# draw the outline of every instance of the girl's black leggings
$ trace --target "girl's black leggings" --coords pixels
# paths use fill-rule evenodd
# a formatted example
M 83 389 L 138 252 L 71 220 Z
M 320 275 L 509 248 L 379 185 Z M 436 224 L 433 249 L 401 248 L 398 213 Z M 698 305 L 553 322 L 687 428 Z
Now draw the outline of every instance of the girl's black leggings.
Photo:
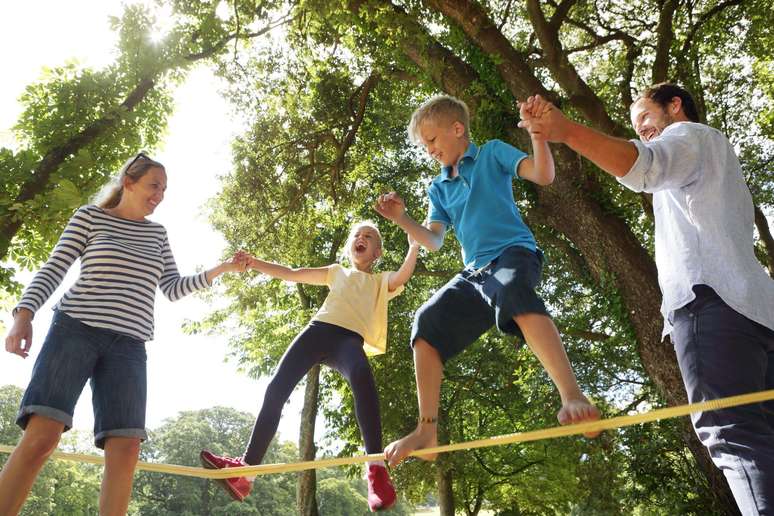
M 274 375 L 267 388 L 263 404 L 256 421 L 244 459 L 247 464 L 260 464 L 278 427 L 282 409 L 295 387 L 315 364 L 325 364 L 342 374 L 348 382 L 353 392 L 356 416 L 365 444 L 367 454 L 382 452 L 382 439 L 379 402 L 372 371 L 363 349 L 363 338 L 356 333 L 336 325 L 313 320 L 294 340 L 284 354 Z

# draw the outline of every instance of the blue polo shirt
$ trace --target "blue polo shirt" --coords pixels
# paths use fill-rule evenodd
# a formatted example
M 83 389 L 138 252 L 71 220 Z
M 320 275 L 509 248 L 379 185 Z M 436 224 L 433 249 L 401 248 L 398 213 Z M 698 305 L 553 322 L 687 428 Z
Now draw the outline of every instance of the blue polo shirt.
M 502 141 L 494 139 L 479 147 L 471 142 L 458 165 L 458 176 L 451 178 L 452 167 L 442 167 L 440 175 L 434 178 L 428 190 L 430 200 L 428 222 L 439 222 L 454 228 L 455 234 L 462 247 L 463 261 L 467 267 L 480 268 L 500 255 L 506 248 L 517 245 L 536 251 L 535 237 L 523 221 L 513 196 L 512 181 L 520 161 L 528 156 L 524 152 Z

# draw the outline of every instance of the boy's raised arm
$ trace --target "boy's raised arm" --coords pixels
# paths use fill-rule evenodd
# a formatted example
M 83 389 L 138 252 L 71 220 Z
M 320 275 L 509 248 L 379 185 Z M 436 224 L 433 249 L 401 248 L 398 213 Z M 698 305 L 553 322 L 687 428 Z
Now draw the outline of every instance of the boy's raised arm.
M 530 134 L 533 151 L 533 157 L 523 159 L 518 166 L 518 175 L 522 178 L 530 181 L 542 186 L 550 185 L 553 181 L 555 176 L 555 168 L 554 163 L 547 140 L 543 134 L 538 132 L 532 133 Z M 519 108 L 522 119 L 528 119 L 531 115 L 530 110 L 533 105 L 526 103 L 520 103 Z
M 446 226 L 439 222 L 431 222 L 428 227 L 423 226 L 411 218 L 407 213 L 405 207 L 405 203 L 395 191 L 379 196 L 374 209 L 382 216 L 394 222 L 406 232 L 410 237 L 423 246 L 432 251 L 438 250 L 443 244 Z
M 292 268 L 279 264 L 269 262 L 250 256 L 248 263 L 248 267 L 275 278 L 300 283 L 315 285 L 326 285 L 326 283 L 329 266 L 313 268 Z

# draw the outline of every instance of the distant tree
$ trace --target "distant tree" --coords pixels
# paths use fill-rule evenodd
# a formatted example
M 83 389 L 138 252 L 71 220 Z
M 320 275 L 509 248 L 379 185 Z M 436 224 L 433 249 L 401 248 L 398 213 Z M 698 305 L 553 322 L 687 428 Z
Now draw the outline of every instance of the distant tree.
M 157 515 L 239 514 L 286 515 L 295 504 L 295 475 L 259 476 L 254 483 L 252 493 L 243 503 L 234 502 L 215 481 L 210 480 L 143 472 L 139 472 L 135 481 L 133 506 L 138 514 Z M 143 447 L 142 456 L 145 460 L 200 467 L 199 450 L 206 448 L 220 454 L 237 455 L 242 452 L 251 432 L 254 419 L 251 415 L 223 407 L 183 412 L 167 421 L 152 432 L 148 441 Z M 296 449 L 290 442 L 280 445 L 274 440 L 267 453 L 266 462 L 286 462 L 295 459 Z

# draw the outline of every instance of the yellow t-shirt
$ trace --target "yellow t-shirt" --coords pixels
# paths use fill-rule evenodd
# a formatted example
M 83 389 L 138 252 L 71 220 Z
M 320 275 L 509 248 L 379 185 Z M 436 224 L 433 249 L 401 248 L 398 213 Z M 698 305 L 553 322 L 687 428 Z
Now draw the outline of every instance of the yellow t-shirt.
M 313 319 L 346 328 L 362 336 L 364 340 L 364 350 L 369 355 L 383 354 L 386 350 L 387 340 L 387 301 L 403 292 L 403 285 L 388 293 L 388 280 L 390 272 L 384 272 L 373 274 L 343 267 L 337 263 L 329 267 L 326 282 L 330 291 L 322 306 Z

